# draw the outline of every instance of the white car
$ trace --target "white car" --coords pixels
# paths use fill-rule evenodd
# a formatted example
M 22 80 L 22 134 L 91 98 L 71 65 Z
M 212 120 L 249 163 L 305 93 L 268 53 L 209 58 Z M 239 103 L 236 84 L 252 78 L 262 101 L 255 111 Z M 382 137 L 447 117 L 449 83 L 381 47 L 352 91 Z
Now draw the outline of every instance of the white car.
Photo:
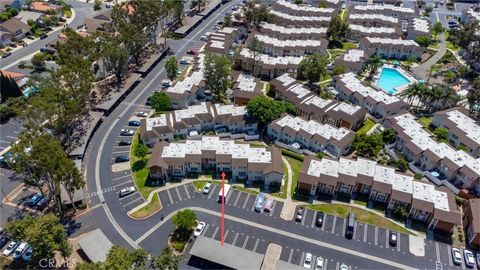
M 134 131 L 129 129 L 122 129 L 120 133 L 121 133 L 122 136 L 130 136 L 134 134 Z
M 466 266 L 473 268 L 475 265 L 475 260 L 474 256 L 472 252 L 468 250 L 464 250 L 464 254 L 465 262 Z
M 178 62 L 182 65 L 186 65 L 190 64 L 190 60 L 186 59 L 183 59 L 183 58 Z
M 210 191 L 212 184 L 209 182 L 207 182 L 204 187 L 202 191 L 203 194 L 208 194 Z
M 200 236 L 204 229 L 206 224 L 204 223 L 206 222 L 199 222 L 199 223 L 195 229 L 194 232 L 194 236 L 196 237 Z
M 480 252 L 477 252 L 476 257 L 477 264 L 477 268 L 480 269 Z
M 323 270 L 324 268 L 324 259 L 321 257 L 317 257 L 316 261 L 315 270 Z
M 451 250 L 453 262 L 458 265 L 461 265 L 462 259 L 461 253 L 459 249 L 457 248 L 452 248 L 452 250 Z
M 135 114 L 139 117 L 148 117 L 148 113 L 146 112 L 140 111 Z
M 12 240 L 6 247 L 3 251 L 3 255 L 8 257 L 9 256 L 13 253 L 18 244 L 16 241 Z
M 343 263 L 340 265 L 340 270 L 348 270 L 349 269 L 347 265 Z
M 135 192 L 135 187 L 131 186 L 132 187 L 128 187 L 120 190 L 119 196 L 122 197 L 128 196 L 129 195 Z
M 306 253 L 305 258 L 303 263 L 303 267 L 309 269 L 310 269 L 312 262 L 312 257 L 313 257 L 311 253 Z
M 203 41 L 207 41 L 208 37 L 207 39 L 207 36 L 204 35 L 200 37 L 200 40 Z
M 162 87 L 170 87 L 172 85 L 172 81 L 167 79 L 164 80 L 163 79 L 161 83 Z

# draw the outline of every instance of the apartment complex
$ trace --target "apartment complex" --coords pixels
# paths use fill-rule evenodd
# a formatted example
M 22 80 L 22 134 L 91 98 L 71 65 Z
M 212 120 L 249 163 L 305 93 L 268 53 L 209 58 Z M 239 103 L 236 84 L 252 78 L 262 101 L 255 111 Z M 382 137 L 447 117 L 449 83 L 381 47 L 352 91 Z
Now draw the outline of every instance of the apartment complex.
M 404 59 L 412 57 L 420 58 L 423 53 L 424 49 L 413 40 L 405 40 L 394 38 L 370 37 L 365 37 L 360 39 L 359 44 L 359 49 L 365 50 L 369 55 L 378 55 L 385 58 Z
M 360 106 L 348 104 L 343 102 L 338 102 L 334 100 L 329 100 L 321 98 L 299 83 L 290 74 L 283 74 L 270 82 L 271 91 L 276 96 L 274 97 L 288 101 L 294 104 L 296 108 L 296 114 L 308 120 L 315 120 L 322 123 L 327 123 L 336 127 L 342 127 L 354 130 L 358 128 L 365 118 L 366 112 Z
M 363 68 L 365 64 L 365 60 L 369 57 L 365 54 L 364 50 L 355 49 L 351 49 L 347 51 L 342 55 L 336 58 L 334 62 L 334 66 L 343 66 L 345 70 L 345 72 L 351 72 L 356 73 L 360 72 Z
M 284 0 L 280 0 L 275 2 L 271 6 L 272 10 L 296 16 L 332 16 L 335 11 L 335 8 L 324 8 L 305 5 L 298 5 L 291 2 L 288 2 Z
M 475 158 L 480 158 L 480 124 L 469 116 L 467 111 L 463 108 L 454 108 L 442 111 L 441 111 L 434 114 L 431 125 L 437 128 L 442 127 L 448 129 L 448 141 L 455 147 L 460 147 Z
M 235 105 L 246 105 L 252 98 L 261 95 L 265 94 L 263 92 L 264 84 L 257 78 L 251 75 L 240 72 L 234 71 L 232 75 L 232 86 L 234 101 Z
M 376 14 L 374 13 L 372 14 L 362 13 L 356 14 L 358 13 L 350 13 L 348 17 L 348 23 L 351 24 L 361 25 L 369 27 L 392 27 L 399 26 L 400 22 L 398 18 L 390 16 L 380 14 Z
M 270 37 L 275 38 L 282 40 L 288 40 L 286 39 L 297 40 L 311 40 L 325 38 L 327 31 L 327 27 L 305 27 L 285 26 L 262 22 L 260 25 L 260 31 L 261 33 Z
M 177 110 L 155 117 L 142 119 L 140 128 L 141 132 L 140 138 L 146 145 L 152 145 L 160 141 L 172 141 L 176 138 L 182 139 L 199 137 L 204 132 L 213 131 L 220 136 L 238 137 L 244 134 L 257 134 L 257 125 L 255 121 L 248 117 L 245 106 L 240 106 L 213 104 L 202 102 L 201 104 L 189 106 L 187 109 Z
M 349 151 L 355 136 L 354 132 L 351 131 L 342 127 L 338 128 L 328 124 L 322 124 L 314 120 L 306 120 L 302 118 L 289 115 L 284 115 L 283 117 L 274 121 L 268 126 L 267 133 L 270 138 L 276 141 L 302 149 L 306 149 L 315 153 L 324 152 L 334 157 L 338 157 L 345 154 Z
M 238 29 L 229 27 L 225 27 L 214 33 L 210 33 L 207 38 L 207 43 L 205 49 L 207 51 L 218 54 L 227 54 L 232 46 L 233 42 L 238 41 L 239 31 Z
M 250 38 L 246 43 L 251 42 L 251 39 L 255 38 L 263 43 L 264 53 L 270 56 L 278 57 L 293 56 L 300 57 L 306 54 L 311 54 L 315 53 L 326 54 L 327 52 L 328 41 L 324 38 L 316 39 L 301 39 L 297 40 L 293 39 L 280 39 L 257 33 L 258 34 L 250 34 Z
M 399 39 L 402 35 L 400 28 L 396 27 L 379 27 L 367 26 L 355 24 L 349 24 L 348 26 L 349 30 L 347 35 L 348 39 L 357 41 L 364 37 L 377 37 L 395 39 Z
M 375 14 L 395 17 L 399 19 L 412 19 L 418 17 L 419 13 L 417 9 L 398 6 L 390 5 L 353 5 L 349 7 L 349 14 Z
M 471 199 L 464 205 L 463 214 L 464 212 L 463 220 L 463 224 L 466 234 L 466 242 L 467 244 L 475 247 L 480 248 L 480 214 L 479 216 L 480 210 L 480 199 Z
M 205 136 L 198 140 L 189 140 L 179 143 L 158 142 L 155 146 L 148 164 L 149 174 L 152 179 L 166 180 L 183 178 L 197 175 L 204 172 L 214 172 L 217 176 L 224 172 L 227 174 L 229 179 L 236 180 L 245 180 L 255 182 L 259 181 L 264 183 L 265 186 L 275 183 L 281 184 L 284 172 L 281 153 L 279 149 L 272 147 L 252 147 L 248 144 L 239 143 L 232 140 L 223 140 L 218 137 L 209 137 Z
M 282 12 L 271 9 L 269 13 L 272 17 L 274 22 L 277 24 L 286 26 L 290 25 L 294 25 L 298 27 L 316 27 L 320 26 L 327 27 L 331 19 L 331 16 L 297 16 Z
M 417 181 L 411 176 L 396 172 L 394 168 L 380 165 L 374 161 L 362 158 L 356 160 L 344 158 L 337 159 L 324 158 L 320 160 L 310 156 L 305 158 L 298 179 L 297 192 L 314 196 L 321 193 L 329 195 L 340 193 L 351 195 L 354 193 L 367 195 L 369 199 L 374 202 L 385 204 L 390 211 L 398 207 L 405 207 L 408 212 L 408 218 L 426 223 L 429 229 L 451 232 L 457 224 L 461 224 L 461 215 L 457 210 L 454 195 L 443 188 L 438 188 L 433 185 Z
M 364 85 L 356 76 L 353 72 L 347 73 L 335 76 L 333 80 L 335 87 L 339 94 L 339 96 L 342 100 L 346 100 L 367 110 L 369 113 L 378 118 L 382 118 L 402 112 L 405 108 L 406 105 L 400 99 L 395 96 L 391 96 L 381 90 L 376 90 L 369 86 Z
M 235 59 L 236 61 L 235 65 L 243 70 L 254 74 L 258 76 L 266 78 L 271 79 L 280 75 L 286 73 L 296 74 L 298 70 L 298 66 L 301 61 L 304 57 L 290 56 L 286 56 L 284 57 L 280 56 L 276 57 L 272 56 L 266 54 L 256 55 L 246 48 L 244 48 L 239 52 L 239 57 Z
M 394 129 L 397 134 L 397 139 L 395 146 L 398 150 L 402 152 L 406 159 L 420 170 L 429 174 L 429 178 L 435 177 L 439 180 L 447 180 L 453 184 L 458 188 L 464 188 L 468 189 L 473 193 L 480 194 L 480 158 L 476 159 L 462 150 L 457 150 L 445 143 L 440 143 L 434 140 L 429 132 L 423 128 L 421 124 L 417 122 L 415 116 L 409 113 L 404 113 L 390 117 L 385 120 L 384 125 Z
M 428 20 L 419 18 L 414 18 L 409 22 L 407 30 L 407 39 L 415 40 L 418 36 L 425 36 L 429 37 L 431 34 L 430 22 Z

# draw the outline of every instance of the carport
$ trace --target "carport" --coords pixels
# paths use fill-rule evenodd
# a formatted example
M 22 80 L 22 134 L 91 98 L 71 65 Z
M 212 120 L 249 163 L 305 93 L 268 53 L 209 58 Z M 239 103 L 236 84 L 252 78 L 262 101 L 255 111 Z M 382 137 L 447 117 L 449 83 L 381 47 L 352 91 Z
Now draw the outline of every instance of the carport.
M 232 245 L 224 243 L 224 246 L 221 246 L 220 242 L 216 240 L 200 235 L 195 241 L 190 251 L 190 254 L 197 257 L 225 266 L 234 269 L 260 269 L 263 261 L 264 256 L 258 253 L 251 251 Z
M 97 229 L 87 233 L 82 237 L 78 240 L 78 244 L 90 261 L 95 262 L 105 262 L 107 254 L 110 250 L 113 245 L 110 241 L 105 235 L 102 230 Z

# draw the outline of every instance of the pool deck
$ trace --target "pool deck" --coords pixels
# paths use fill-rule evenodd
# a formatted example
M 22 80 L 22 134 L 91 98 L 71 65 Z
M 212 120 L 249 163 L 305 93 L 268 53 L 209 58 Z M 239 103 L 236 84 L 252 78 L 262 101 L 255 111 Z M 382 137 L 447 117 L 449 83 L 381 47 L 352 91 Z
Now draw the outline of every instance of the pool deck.
M 394 65 L 386 64 L 379 68 L 379 69 L 377 73 L 374 77 L 373 79 L 373 83 L 375 86 L 388 94 L 393 95 L 397 95 L 406 89 L 410 85 L 419 81 L 416 79 L 406 71 L 403 69 L 399 67 L 395 67 Z M 394 88 L 395 92 L 395 94 L 391 94 L 377 85 L 383 68 L 389 68 L 394 69 L 410 81 L 409 83 Z

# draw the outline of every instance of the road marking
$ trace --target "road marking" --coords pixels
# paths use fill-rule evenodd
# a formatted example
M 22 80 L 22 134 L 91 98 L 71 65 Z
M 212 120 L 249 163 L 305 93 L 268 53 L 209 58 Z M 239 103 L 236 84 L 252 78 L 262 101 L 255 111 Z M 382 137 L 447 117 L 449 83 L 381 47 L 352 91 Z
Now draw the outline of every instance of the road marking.
M 169 189 L 166 190 L 169 198 L 170 204 L 173 204 L 172 196 L 171 195 Z
M 293 255 L 294 250 L 293 247 L 290 251 L 288 261 L 288 263 L 290 263 Z
M 441 262 L 440 261 L 436 261 L 435 265 L 436 263 L 436 265 L 435 269 L 438 270 L 442 270 L 443 268 L 443 266 Z
M 333 235 L 335 231 L 335 228 L 337 216 L 334 216 L 333 224 L 331 232 Z
M 233 206 L 237 206 L 235 205 L 237 204 L 242 193 L 242 192 L 239 191 L 234 204 Z
M 435 246 L 436 256 L 437 261 L 441 261 L 440 256 L 439 246 L 438 242 L 435 242 Z
M 175 190 L 179 198 L 179 201 L 182 201 L 182 198 L 178 189 L 178 185 L 176 188 L 175 186 Z
M 299 265 L 303 265 L 303 263 L 305 256 L 305 252 L 302 251 L 301 258 L 299 264 Z
M 368 228 L 368 224 L 364 224 L 364 231 L 363 242 L 366 242 L 367 238 L 367 234 L 369 234 L 367 232 Z
M 235 245 L 239 235 L 239 233 L 236 233 L 236 234 L 232 243 L 232 245 Z
M 343 218 L 342 229 L 343 230 L 339 233 L 344 234 L 346 230 L 346 224 L 347 218 Z M 357 222 L 354 222 L 354 226 L 355 226 Z M 355 231 L 355 228 L 354 229 Z M 354 234 L 355 236 L 355 233 Z M 352 237 L 353 239 L 353 236 Z
M 461 265 L 462 269 L 465 269 L 465 260 L 463 259 L 461 259 Z M 464 254 L 464 250 L 463 250 L 459 248 L 460 249 L 460 253 L 463 254 Z
M 311 224 L 311 228 L 314 228 L 315 224 L 316 217 L 316 213 L 314 212 L 313 218 Z
M 124 181 L 120 183 L 114 185 L 115 188 L 119 188 L 117 187 L 130 183 L 132 183 L 131 179 Z
M 250 210 L 251 211 L 255 211 L 255 201 Z M 260 212 L 261 212 L 261 211 L 260 210 Z
M 305 221 L 307 218 L 308 210 L 306 209 L 303 216 L 302 215 L 301 225 L 303 226 L 305 222 Z
M 447 247 L 448 252 L 448 256 L 447 256 L 449 261 L 449 265 L 452 266 L 453 266 L 452 258 L 451 251 L 452 253 L 451 248 L 451 247 L 449 244 Z
M 215 229 L 215 230 L 211 238 L 214 239 L 219 229 L 218 225 Z
M 321 227 L 321 231 L 324 231 L 325 226 L 327 218 L 328 215 L 326 213 L 324 216 L 324 222 L 323 222 Z
M 229 230 L 226 230 L 224 235 L 224 239 L 226 239 L 229 232 Z
M 184 188 L 187 195 L 187 198 L 190 199 L 191 198 L 188 190 L 186 186 L 187 185 L 183 185 Z
M 124 178 L 130 178 L 131 180 L 131 175 L 129 174 L 125 174 L 127 175 L 118 176 L 120 177 L 114 178 L 113 177 L 112 182 L 118 181 Z
M 339 270 L 339 262 L 336 262 L 336 270 Z
M 401 233 L 397 233 L 397 251 L 399 252 L 401 251 L 400 247 L 401 237 Z
M 205 228 L 201 234 L 204 235 L 205 235 L 210 225 L 208 223 Z
M 277 204 L 277 202 L 275 199 L 272 206 L 272 209 L 270 211 L 269 216 L 272 216 L 274 212 L 275 208 Z
M 246 236 L 245 240 L 242 247 L 244 250 L 246 246 L 249 239 L 249 236 Z
M 245 208 L 250 196 L 250 193 L 249 193 L 246 198 L 243 204 L 242 208 L 245 209 Z
M 226 200 L 226 202 L 229 201 L 230 197 L 232 196 L 233 192 L 229 192 L 227 195 Z
M 374 244 L 377 245 L 378 243 L 378 227 L 375 226 L 375 235 Z
M 260 239 L 257 238 L 257 239 L 254 245 L 253 251 L 256 252 L 257 246 L 258 248 L 258 244 L 260 240 Z
M 354 240 L 356 239 L 356 235 L 358 230 L 357 229 L 358 224 L 356 221 L 354 224 L 354 232 L 352 238 Z M 346 219 L 344 219 L 343 225 L 347 224 L 345 222 Z M 343 233 L 345 230 L 345 229 L 342 225 L 343 229 Z
M 324 259 L 324 269 L 329 269 L 327 268 L 328 264 L 328 259 Z
M 140 197 L 142 196 L 139 197 L 129 202 L 124 204 L 124 205 L 121 206 L 126 207 L 131 204 L 144 198 Z
M 112 151 L 112 154 L 116 155 L 117 154 L 126 154 L 130 152 L 130 151 L 128 148 L 127 150 L 119 151 Z
M 213 185 L 212 191 L 211 189 L 209 196 L 208 194 L 208 199 L 211 199 L 212 196 L 215 191 L 216 187 L 216 185 Z

